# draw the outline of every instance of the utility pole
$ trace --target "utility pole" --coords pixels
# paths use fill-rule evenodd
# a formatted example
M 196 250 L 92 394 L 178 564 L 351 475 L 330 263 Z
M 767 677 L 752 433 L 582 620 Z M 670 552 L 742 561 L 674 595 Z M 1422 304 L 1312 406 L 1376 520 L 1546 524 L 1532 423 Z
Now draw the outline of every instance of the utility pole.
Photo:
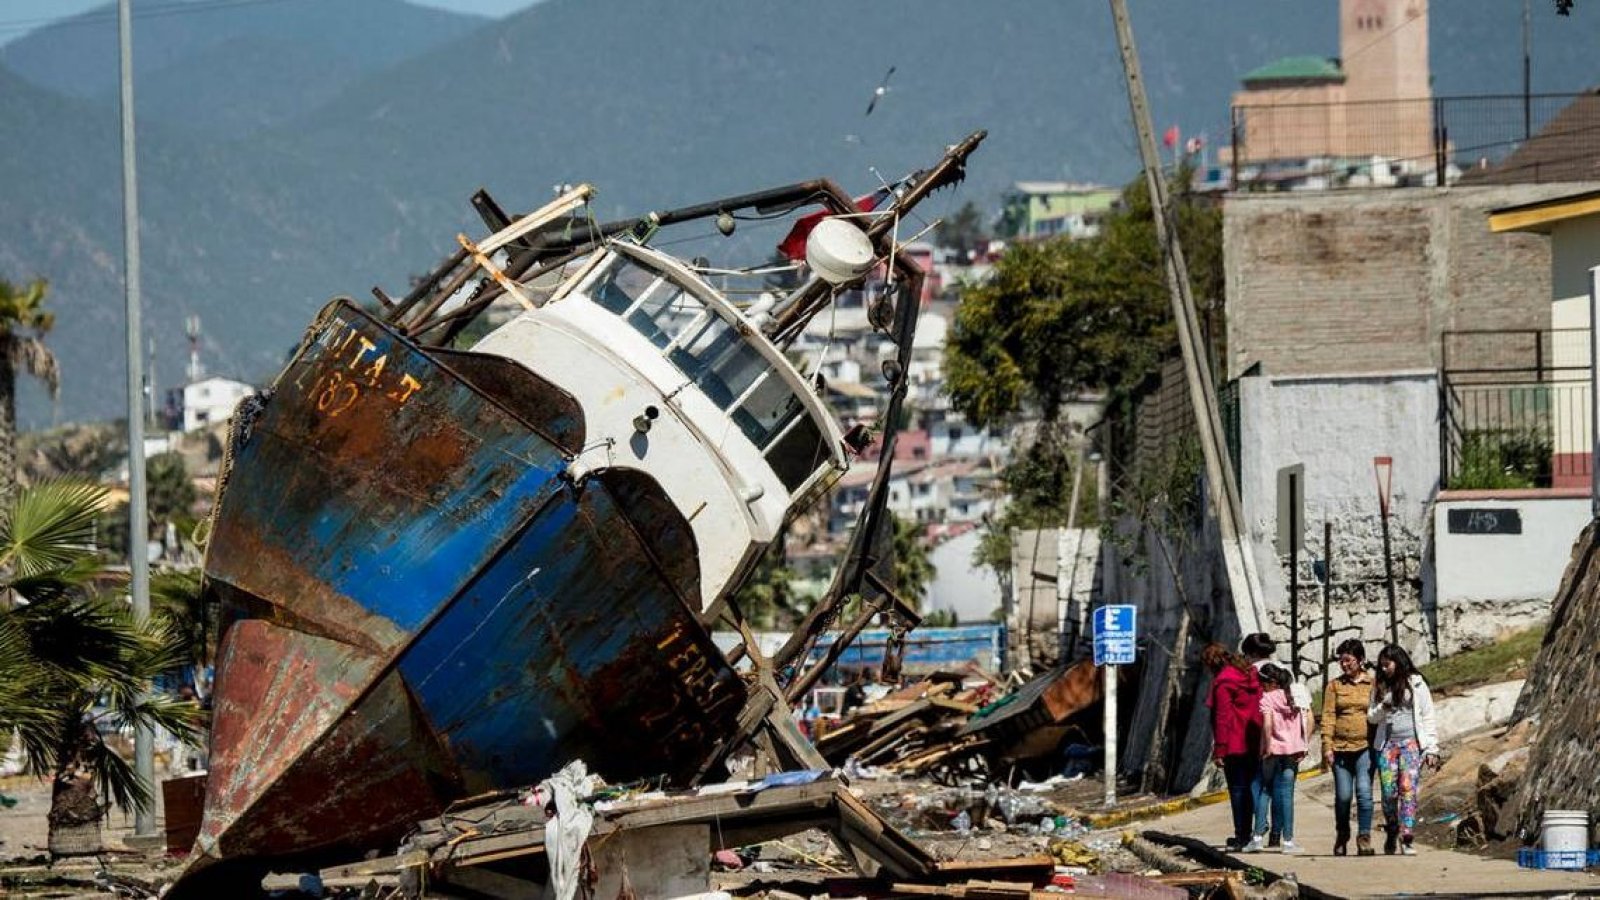
M 144 452 L 144 399 L 140 281 L 140 263 L 133 94 L 131 0 L 119 0 L 120 93 L 124 210 L 127 376 L 127 423 L 129 447 L 129 555 L 132 613 L 135 623 L 143 625 L 150 615 L 149 593 L 146 474 Z M 154 794 L 153 735 L 147 725 L 135 731 L 135 772 L 140 781 Z M 139 838 L 153 838 L 156 833 L 153 805 L 136 813 L 134 835 Z
M 1522 20 L 1523 82 L 1524 141 L 1531 139 L 1531 23 L 1530 0 L 1523 0 Z
M 1152 205 L 1157 236 L 1163 250 L 1167 279 L 1186 377 L 1209 484 L 1206 496 L 1217 519 L 1235 614 L 1242 633 L 1261 631 L 1266 617 L 1259 577 L 1253 559 L 1242 540 L 1242 509 L 1217 405 L 1207 348 L 1200 333 L 1189 276 L 1165 182 L 1125 0 L 1110 0 L 1146 182 Z
M 1077 531 L 1077 514 L 1084 467 L 1087 461 L 1087 454 L 1079 453 L 1073 467 L 1074 471 L 1066 525 L 1057 531 L 1056 564 L 1056 584 L 1058 632 L 1058 665 L 1066 665 L 1071 661 L 1072 647 L 1077 637 L 1076 628 L 1072 628 L 1069 636 L 1068 620 L 1073 596 L 1077 559 L 1081 552 L 1082 537 Z M 1069 535 L 1072 543 L 1071 562 L 1069 567 L 1067 550 Z

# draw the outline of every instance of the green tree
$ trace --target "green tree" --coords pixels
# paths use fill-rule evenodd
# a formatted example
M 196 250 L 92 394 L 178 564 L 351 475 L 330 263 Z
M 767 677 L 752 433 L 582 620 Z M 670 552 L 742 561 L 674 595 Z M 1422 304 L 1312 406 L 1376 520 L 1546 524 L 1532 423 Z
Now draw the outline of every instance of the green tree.
M 923 542 L 921 526 L 914 521 L 904 520 L 889 512 L 889 518 L 893 528 L 892 551 L 894 560 L 893 571 L 896 591 L 910 604 L 918 605 L 928 586 L 936 575 L 936 568 L 930 560 L 928 546 Z
M 20 491 L 4 508 L 0 525 L 0 657 L 0 730 L 14 730 L 31 772 L 54 780 L 49 821 L 53 848 L 58 832 L 99 823 L 109 802 L 126 809 L 146 809 L 154 797 L 129 764 L 104 738 L 104 733 L 142 726 L 163 728 L 184 740 L 195 740 L 198 711 L 194 704 L 148 692 L 153 678 L 181 663 L 181 643 L 164 619 L 135 625 L 124 600 L 95 593 L 102 574 L 90 544 L 96 518 L 105 501 L 105 490 L 97 485 L 62 481 L 46 483 Z
M 941 245 L 958 253 L 963 260 L 969 259 L 989 238 L 983 215 L 972 201 L 967 201 L 957 212 L 942 223 L 938 232 Z
M 766 551 L 749 577 L 735 591 L 732 602 L 752 627 L 763 629 L 789 627 L 799 620 L 803 600 L 795 592 L 793 571 L 787 565 L 782 548 L 785 539 L 781 536 Z
M 150 457 L 146 464 L 147 476 L 147 504 L 152 523 L 175 521 L 186 534 L 194 523 L 193 507 L 198 496 L 186 468 L 182 455 L 174 452 L 167 452 Z
M 193 534 L 197 520 L 192 510 L 198 496 L 180 453 L 162 453 L 146 459 L 147 485 L 147 528 L 172 522 L 181 538 Z M 113 557 L 125 557 L 129 547 L 129 504 L 121 503 L 102 511 L 98 518 L 95 535 L 100 550 Z
M 54 398 L 59 392 L 60 371 L 57 360 L 42 339 L 53 327 L 54 315 L 43 307 L 49 284 L 43 279 L 37 279 L 20 288 L 0 278 L 0 504 L 15 492 L 17 472 L 16 378 L 19 372 L 42 380 Z
M 28 484 L 63 478 L 72 478 L 97 481 L 127 458 L 126 432 L 121 423 L 93 423 L 89 424 L 73 424 L 47 430 L 20 434 L 18 440 L 19 483 Z
M 1083 454 L 1059 415 L 1066 400 L 1087 391 L 1105 391 L 1110 406 L 1131 405 L 1153 386 L 1160 364 L 1178 351 L 1162 255 L 1156 236 L 1149 197 L 1142 177 L 1125 187 L 1119 207 L 1104 219 L 1098 236 L 1080 240 L 1066 238 L 1012 244 L 998 262 L 992 280 L 964 288 L 945 349 L 947 384 L 953 407 L 979 426 L 998 424 L 1029 408 L 1041 416 L 1037 436 L 1000 474 L 1010 500 L 1004 513 L 989 524 L 974 560 L 993 569 L 1004 587 L 1009 576 L 1011 529 L 1056 526 L 1067 521 L 1073 471 Z M 1208 199 L 1188 191 L 1189 173 L 1183 170 L 1173 179 L 1176 217 L 1198 304 L 1207 323 L 1219 319 L 1224 289 L 1220 210 Z M 1097 522 L 1096 480 L 1085 477 L 1077 520 L 1087 526 Z
M 1124 190 L 1120 209 L 1104 219 L 1099 236 L 1083 240 L 1061 239 L 1013 244 L 999 260 L 990 281 L 964 288 L 944 352 L 947 387 L 953 406 L 977 426 L 1000 423 L 1028 406 L 1038 412 L 1048 430 L 1053 427 L 1065 402 L 1085 390 L 1105 390 L 1114 398 L 1136 396 L 1177 346 L 1160 249 L 1156 239 L 1148 195 L 1141 179 Z M 1180 187 L 1190 182 L 1185 172 L 1176 177 L 1177 220 L 1198 303 L 1207 311 L 1219 311 L 1223 288 L 1220 212 L 1213 203 Z

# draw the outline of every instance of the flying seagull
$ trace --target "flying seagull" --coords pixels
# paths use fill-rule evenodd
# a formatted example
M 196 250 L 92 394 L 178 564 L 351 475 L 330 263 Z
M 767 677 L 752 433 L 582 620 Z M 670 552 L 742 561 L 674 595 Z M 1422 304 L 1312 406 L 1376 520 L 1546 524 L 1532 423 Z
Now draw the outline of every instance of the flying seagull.
M 879 100 L 887 94 L 889 90 L 888 84 L 897 67 L 891 66 L 878 86 L 874 89 L 873 94 L 866 111 L 865 115 L 871 115 L 875 108 Z

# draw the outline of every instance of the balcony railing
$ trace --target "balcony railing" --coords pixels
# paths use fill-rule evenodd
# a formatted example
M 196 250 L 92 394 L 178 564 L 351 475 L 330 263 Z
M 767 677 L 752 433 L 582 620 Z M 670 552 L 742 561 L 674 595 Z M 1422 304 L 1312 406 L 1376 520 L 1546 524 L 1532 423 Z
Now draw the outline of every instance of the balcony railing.
M 1585 329 L 1453 331 L 1441 335 L 1440 412 L 1441 485 L 1447 489 L 1587 487 L 1592 480 L 1589 330 Z

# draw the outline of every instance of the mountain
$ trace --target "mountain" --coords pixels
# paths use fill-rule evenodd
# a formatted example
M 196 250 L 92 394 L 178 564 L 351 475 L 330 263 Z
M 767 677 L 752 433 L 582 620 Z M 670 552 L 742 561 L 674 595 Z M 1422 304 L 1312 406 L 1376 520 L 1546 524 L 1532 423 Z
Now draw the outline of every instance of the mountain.
M 932 159 L 943 145 L 982 127 L 992 135 L 973 160 L 968 185 L 937 196 L 920 211 L 928 221 L 971 199 L 991 209 L 1012 180 L 1056 178 L 1120 183 L 1136 173 L 1134 144 L 1108 12 L 1102 2 L 926 0 L 694 0 L 549 0 L 513 17 L 470 31 L 361 76 L 315 108 L 232 141 L 230 127 L 193 130 L 211 112 L 175 105 L 176 121 L 140 120 L 145 312 L 161 383 L 175 383 L 184 358 L 183 316 L 201 315 L 210 370 L 259 380 L 272 374 L 314 310 L 335 292 L 362 296 L 373 283 L 398 291 L 452 247 L 455 231 L 474 225 L 466 197 L 481 184 L 512 210 L 536 207 L 557 183 L 590 181 L 601 190 L 594 208 L 602 218 L 827 174 L 858 193 Z M 50 276 L 60 317 L 53 341 L 66 370 L 61 410 L 68 418 L 113 417 L 122 409 L 120 182 L 114 105 L 66 97 L 0 72 L 0 118 L 14 137 L 0 152 L 0 179 L 8 201 L 0 225 L 0 274 Z M 1281 55 L 1337 52 L 1335 4 L 1284 0 L 1214 0 L 1203 4 L 1132 0 L 1133 15 L 1156 121 L 1220 143 L 1229 128 L 1228 99 L 1241 74 Z M 1433 6 L 1432 43 L 1436 93 L 1520 90 L 1520 11 L 1500 0 L 1455 0 Z M 235 110 L 269 105 L 270 87 L 251 83 L 271 55 L 246 52 L 261 35 L 235 35 L 180 55 L 193 72 L 173 85 Z M 1542 13 L 1534 39 L 1536 88 L 1574 91 L 1600 79 L 1592 55 L 1600 14 L 1581 6 L 1570 20 Z M 782 235 L 749 221 L 734 238 L 763 249 Z M 867 117 L 867 100 L 892 65 L 889 91 Z M 40 423 L 46 408 L 35 401 L 24 407 L 24 421 Z M 348 0 L 390 12 L 399 0 Z M 278 0 L 260 6 L 290 9 L 306 0 Z M 152 86 L 177 61 L 152 69 Z
M 334 98 L 353 82 L 487 25 L 489 19 L 418 6 L 398 0 L 236 0 L 224 3 L 168 4 L 152 8 L 135 5 L 134 51 L 137 110 L 141 120 L 166 123 L 214 138 L 243 136 L 265 126 L 290 120 Z M 115 3 L 62 20 L 0 47 L 0 64 L 39 86 L 73 97 L 117 104 L 119 63 Z
M 202 143 L 157 126 L 139 127 L 144 323 L 155 349 L 157 385 L 174 385 L 182 370 L 184 317 L 198 313 L 209 333 L 207 361 L 211 371 L 259 381 L 271 376 L 306 324 L 307 316 L 351 269 L 370 272 L 378 264 L 348 247 L 351 232 L 371 237 L 404 218 L 395 205 L 374 197 L 375 185 L 348 170 L 326 171 L 316 162 L 268 148 Z M 66 419 L 117 418 L 125 407 L 121 169 L 118 118 L 95 104 L 47 93 L 0 68 L 0 117 L 20 152 L 0 152 L 0 181 L 8 198 L 0 222 L 0 271 L 15 282 L 42 275 L 51 281 L 50 305 L 59 316 L 48 341 L 63 365 L 60 415 Z M 21 420 L 27 427 L 48 424 L 52 411 L 29 381 L 22 380 Z M 363 219 L 349 210 L 384 209 L 381 220 Z

